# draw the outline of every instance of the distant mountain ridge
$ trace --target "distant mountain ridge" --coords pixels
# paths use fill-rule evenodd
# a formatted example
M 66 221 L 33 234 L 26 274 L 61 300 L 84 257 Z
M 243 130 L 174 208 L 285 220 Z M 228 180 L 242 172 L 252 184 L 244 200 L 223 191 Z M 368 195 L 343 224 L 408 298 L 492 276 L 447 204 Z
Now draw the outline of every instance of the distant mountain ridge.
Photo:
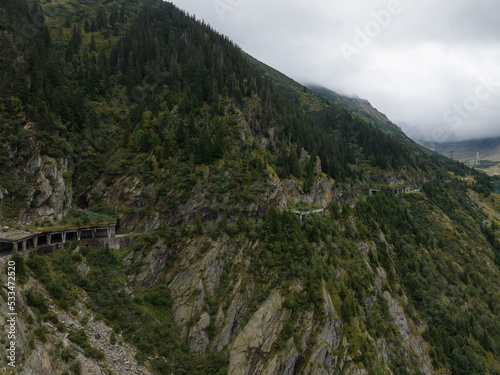
M 41 0 L 0 1 L 0 175 L 0 229 L 73 228 L 115 219 L 124 249 L 93 242 L 88 246 L 69 240 L 53 251 L 16 253 L 0 261 L 0 268 L 16 264 L 16 374 L 220 375 L 286 374 L 291 375 L 359 375 L 406 374 L 500 375 L 500 195 L 492 195 L 494 179 L 415 144 L 366 101 L 343 97 L 321 88 L 324 97 L 243 53 L 232 41 L 167 2 L 156 0 Z M 0 310 L 9 313 L 8 272 L 0 273 Z M 0 375 L 9 373 L 7 360 L 12 349 L 0 344 Z M 418 190 L 395 196 L 393 188 L 411 187 Z M 1 329 L 0 342 L 9 342 L 10 330 Z
M 316 85 L 309 85 L 308 88 L 322 97 L 329 100 L 334 103 L 347 109 L 368 121 L 376 125 L 381 129 L 391 134 L 398 136 L 402 135 L 406 138 L 408 138 L 404 133 L 400 127 L 390 121 L 387 116 L 376 109 L 372 105 L 367 99 L 356 97 L 350 97 L 339 94 L 327 88 Z
M 484 170 L 490 173 L 500 173 L 500 137 L 496 138 L 490 138 L 457 142 L 440 143 L 428 142 L 423 141 L 422 143 L 440 154 L 451 158 L 458 161 L 463 162 L 478 169 Z
M 423 143 L 437 152 L 450 157 L 452 151 L 454 159 L 461 161 L 475 161 L 478 151 L 480 159 L 486 159 L 492 161 L 496 161 L 500 162 L 500 137 L 496 138 L 491 138 L 458 142 L 439 143 L 429 142 L 421 142 Z
M 391 135 L 406 144 L 410 144 L 422 150 L 423 148 L 406 135 L 400 127 L 390 121 L 386 115 L 374 108 L 368 100 L 360 98 L 341 95 L 327 88 L 313 84 L 305 86 L 300 83 L 293 80 L 282 73 L 249 55 L 246 55 L 249 61 L 255 67 L 267 78 L 271 80 L 284 96 L 298 105 L 306 112 L 313 115 L 328 109 L 332 104 L 343 108 L 362 119 L 370 123 L 386 133 Z

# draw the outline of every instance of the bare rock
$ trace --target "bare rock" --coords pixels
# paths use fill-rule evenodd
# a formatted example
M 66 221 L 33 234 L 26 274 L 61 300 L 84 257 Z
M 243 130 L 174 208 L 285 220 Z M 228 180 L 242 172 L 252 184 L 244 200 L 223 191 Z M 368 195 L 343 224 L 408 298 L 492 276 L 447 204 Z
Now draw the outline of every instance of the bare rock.
M 231 375 L 247 375 L 255 373 L 262 373 L 263 365 L 259 359 L 258 353 L 269 353 L 281 330 L 284 322 L 288 319 L 290 312 L 281 309 L 283 299 L 278 291 L 274 291 L 262 305 L 258 311 L 253 314 L 249 321 L 235 339 L 230 348 L 228 373 Z
M 430 358 L 428 354 L 428 347 L 421 336 L 413 334 L 409 328 L 408 321 L 398 301 L 393 298 L 388 291 L 385 291 L 383 295 L 387 301 L 389 308 L 389 312 L 403 339 L 403 344 L 406 351 L 405 355 L 407 356 L 412 349 L 417 355 L 419 359 L 419 366 L 421 371 L 426 375 L 430 375 L 434 372 Z
M 31 175 L 34 182 L 34 186 L 28 196 L 28 208 L 23 209 L 20 214 L 20 220 L 23 222 L 48 221 L 57 221 L 62 219 L 69 211 L 70 205 L 66 202 L 72 202 L 73 198 L 72 184 L 65 179 L 65 174 L 68 170 L 68 160 L 63 158 L 58 160 L 46 156 L 42 157 L 37 153 L 29 160 L 26 169 L 26 174 Z
M 77 271 L 80 276 L 83 277 L 87 277 L 90 271 L 90 267 L 87 265 L 85 261 L 81 261 L 83 262 L 77 267 Z
M 390 314 L 394 322 L 398 328 L 401 335 L 405 343 L 409 345 L 410 338 L 410 334 L 411 334 L 407 319 L 402 309 L 397 300 L 393 299 L 389 292 L 385 291 L 383 294 L 383 296 L 386 300 L 388 304 Z
M 287 201 L 291 202 L 292 203 L 298 203 L 302 200 L 303 200 L 304 193 L 298 181 L 296 180 L 283 180 L 282 183 L 282 187 L 283 193 Z
M 314 168 L 314 172 L 317 173 L 321 173 L 321 160 L 318 155 L 317 157 L 316 155 L 316 163 Z
M 325 285 L 323 283 L 323 290 L 324 308 L 328 318 L 322 327 L 316 344 L 313 349 L 311 357 L 313 361 L 309 362 L 312 366 L 311 374 L 332 374 L 334 373 L 338 363 L 338 357 L 336 351 L 339 347 L 342 339 L 343 326 L 333 305 L 330 294 L 328 292 Z
M 201 316 L 199 321 L 191 328 L 189 335 L 189 343 L 190 351 L 200 355 L 205 353 L 209 343 L 208 335 L 205 331 L 210 323 L 210 318 L 209 314 L 205 312 Z
M 324 207 L 327 207 L 331 202 L 335 200 L 336 193 L 334 192 L 332 183 L 329 178 L 325 177 L 321 177 L 315 181 L 310 193 L 306 196 L 307 197 L 303 200 L 313 205 Z
M 26 361 L 23 370 L 19 373 L 22 375 L 31 375 L 35 374 L 40 375 L 50 375 L 54 374 L 47 348 L 40 346 L 34 350 Z
M 221 333 L 215 337 L 213 345 L 217 351 L 222 350 L 230 341 L 235 331 L 239 328 L 241 319 L 243 318 L 246 311 L 247 310 L 243 296 L 238 293 L 233 300 L 226 314 L 222 313 L 222 306 L 219 310 L 219 314 L 217 315 L 216 328 Z

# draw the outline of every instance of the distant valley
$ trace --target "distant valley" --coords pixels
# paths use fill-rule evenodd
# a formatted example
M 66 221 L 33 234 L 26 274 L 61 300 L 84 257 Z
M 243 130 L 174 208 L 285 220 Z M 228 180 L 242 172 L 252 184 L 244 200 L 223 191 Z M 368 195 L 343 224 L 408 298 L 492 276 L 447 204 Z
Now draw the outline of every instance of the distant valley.
M 305 86 L 245 53 L 226 37 L 167 2 L 156 0 L 18 0 L 0 3 L 0 252 L 10 253 L 0 264 L 0 375 L 112 375 L 283 375 L 500 375 L 500 196 L 495 179 L 416 143 L 366 100 L 346 97 L 319 86 Z M 475 154 L 499 162 L 498 142 L 491 146 L 450 147 L 456 159 L 471 159 Z
M 500 137 L 494 138 L 445 143 L 423 142 L 422 143 L 439 153 L 455 160 L 463 162 L 478 169 L 483 170 L 490 174 L 500 173 Z

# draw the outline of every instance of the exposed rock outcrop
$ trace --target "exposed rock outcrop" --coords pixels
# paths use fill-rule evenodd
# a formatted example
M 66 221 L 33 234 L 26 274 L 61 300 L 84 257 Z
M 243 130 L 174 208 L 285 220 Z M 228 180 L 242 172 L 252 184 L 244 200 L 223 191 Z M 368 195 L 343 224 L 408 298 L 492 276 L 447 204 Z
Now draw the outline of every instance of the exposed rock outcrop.
M 250 190 L 261 192 L 256 200 L 240 201 L 231 196 L 232 192 L 226 193 L 222 199 L 208 198 L 207 191 L 214 190 L 210 182 L 210 173 L 208 169 L 189 192 L 177 191 L 172 191 L 160 196 L 160 186 L 156 184 L 144 185 L 141 180 L 135 177 L 120 177 L 109 186 L 104 183 L 104 177 L 99 179 L 92 190 L 85 195 L 87 200 L 91 201 L 91 193 L 101 196 L 106 203 L 112 206 L 124 206 L 129 207 L 128 212 L 122 212 L 119 217 L 120 229 L 144 232 L 156 230 L 163 224 L 169 226 L 175 226 L 195 223 L 197 216 L 203 224 L 213 224 L 225 216 L 229 222 L 233 222 L 242 214 L 249 219 L 257 221 L 265 215 L 270 206 L 274 206 L 279 210 L 283 210 L 291 203 L 297 203 L 301 202 L 325 208 L 332 202 L 342 198 L 342 189 L 334 188 L 332 180 L 327 177 L 318 177 L 306 195 L 298 180 L 281 180 L 274 173 L 269 174 L 265 183 L 254 183 Z M 225 179 L 229 180 L 233 178 L 229 174 Z
M 50 296 L 36 281 L 30 279 L 24 286 L 17 285 L 16 302 L 16 363 L 17 373 L 23 375 L 50 375 L 63 373 L 79 361 L 82 375 L 106 375 L 110 373 L 128 375 L 153 375 L 150 371 L 143 366 L 138 364 L 135 358 L 136 350 L 129 345 L 122 342 L 120 335 L 117 335 L 120 342 L 111 345 L 110 340 L 113 329 L 100 321 L 94 319 L 94 315 L 85 306 L 85 295 L 77 303 L 73 310 L 79 312 L 77 317 L 68 312 L 61 311 L 52 304 Z M 27 305 L 23 294 L 30 290 L 43 293 L 48 304 L 49 311 L 55 315 L 64 328 L 64 333 L 49 322 L 41 322 Z M 68 330 L 82 330 L 86 333 L 90 345 L 104 354 L 104 360 L 98 360 L 85 356 L 83 350 L 68 339 Z M 0 295 L 0 342 L 7 342 L 6 318 L 8 313 L 7 305 Z M 75 352 L 74 362 L 63 362 L 55 353 L 62 348 Z M 46 330 L 47 339 L 44 343 L 34 334 L 35 329 L 39 324 Z M 0 345 L 0 356 L 6 359 L 6 345 Z M 0 261 L 0 268 L 4 269 L 6 262 L 9 258 L 5 258 Z M 5 275 L 2 271 L 1 276 L 4 282 Z
M 421 372 L 425 375 L 432 375 L 434 370 L 428 353 L 428 346 L 420 335 L 413 334 L 409 327 L 408 320 L 398 301 L 392 297 L 388 291 L 384 291 L 383 296 L 387 301 L 389 308 L 389 312 L 403 339 L 406 351 L 405 355 L 408 357 L 411 351 L 415 352 L 419 359 L 419 365 Z
M 72 183 L 70 178 L 68 177 L 71 173 L 68 166 L 68 160 L 63 158 L 58 160 L 45 156 L 41 157 L 37 152 L 29 161 L 26 168 L 26 173 L 30 178 L 32 182 L 32 187 L 27 198 L 27 207 L 21 211 L 19 217 L 22 222 L 27 223 L 48 221 L 52 222 L 61 220 L 68 212 L 71 207 L 73 196 Z
M 260 309 L 252 316 L 250 320 L 236 337 L 233 343 L 230 347 L 229 366 L 228 371 L 229 375 L 246 375 L 263 373 L 264 367 L 262 361 L 266 354 L 270 353 L 274 342 L 276 341 L 281 330 L 284 322 L 288 319 L 290 312 L 282 309 L 283 298 L 280 293 L 275 291 L 271 295 L 262 305 Z M 264 373 L 275 373 L 268 368 Z

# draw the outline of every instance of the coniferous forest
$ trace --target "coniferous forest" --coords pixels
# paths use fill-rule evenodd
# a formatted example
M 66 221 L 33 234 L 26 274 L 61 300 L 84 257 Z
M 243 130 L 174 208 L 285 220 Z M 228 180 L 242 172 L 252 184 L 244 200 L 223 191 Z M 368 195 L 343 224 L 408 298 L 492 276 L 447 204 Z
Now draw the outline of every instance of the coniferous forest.
M 44 228 L 75 227 L 117 220 L 117 230 L 132 241 L 120 247 L 84 245 L 74 241 L 51 253 L 12 254 L 18 265 L 19 298 L 26 302 L 18 313 L 21 321 L 17 373 L 72 374 L 99 373 L 118 374 L 109 348 L 129 344 L 135 352 L 126 359 L 151 374 L 415 374 L 500 375 L 500 199 L 493 192 L 493 178 L 401 138 L 347 108 L 320 97 L 304 87 L 302 92 L 276 83 L 232 41 L 165 1 L 0 0 L 0 226 L 41 232 Z M 300 96 L 305 92 L 317 99 L 317 108 L 301 106 Z M 88 329 L 95 320 L 110 328 L 97 334 Z M 410 193 L 394 194 L 391 189 L 411 186 Z M 0 373 L 9 373 L 1 350 Z M 292 211 L 309 212 L 303 218 Z M 7 297 L 2 287 L 2 306 Z

